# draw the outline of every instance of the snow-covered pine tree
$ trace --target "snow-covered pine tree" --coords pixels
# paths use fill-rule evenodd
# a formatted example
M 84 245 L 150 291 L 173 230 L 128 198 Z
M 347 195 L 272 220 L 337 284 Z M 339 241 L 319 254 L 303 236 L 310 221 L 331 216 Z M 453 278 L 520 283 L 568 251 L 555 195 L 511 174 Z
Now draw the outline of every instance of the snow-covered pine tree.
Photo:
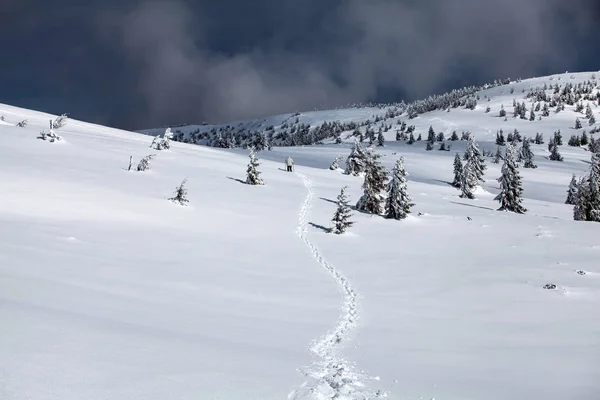
M 182 182 L 178 188 L 177 186 L 174 197 L 168 199 L 183 206 L 190 201 L 187 198 L 187 190 L 185 187 L 186 181 L 187 183 L 187 178 L 182 181 Z
M 575 129 L 581 129 L 582 127 L 582 126 L 581 122 L 579 118 L 576 118 L 575 125 Z
M 428 141 L 426 143 L 426 150 L 429 151 L 433 150 L 434 146 L 434 142 Z
M 472 138 L 470 138 L 467 145 L 466 151 L 464 157 L 465 160 L 473 160 L 472 163 L 471 168 L 476 178 L 476 181 L 484 182 L 483 178 L 486 167 L 485 164 L 485 160 L 479 147 L 475 140 Z
M 365 171 L 365 167 L 366 155 L 364 150 L 361 146 L 359 142 L 355 140 L 353 147 L 350 154 L 346 160 L 346 168 L 343 174 L 357 176 L 361 173 Z
M 475 198 L 473 191 L 477 184 L 478 183 L 475 172 L 472 159 L 465 161 L 463 168 L 461 183 L 459 189 L 462 193 L 458 197 L 464 198 L 471 199 Z
M 589 205 L 589 176 L 585 176 L 580 178 L 579 182 L 577 184 L 577 193 L 575 197 L 574 202 L 573 217 L 575 221 L 588 221 Z
M 137 171 L 143 172 L 144 171 L 149 170 L 151 169 L 151 165 L 150 163 L 152 159 L 157 156 L 155 154 L 151 154 L 141 159 L 137 167 Z
M 348 204 L 349 200 L 346 194 L 347 187 L 343 187 L 340 192 L 337 198 L 337 208 L 332 221 L 334 225 L 331 229 L 331 232 L 335 234 L 342 234 L 346 232 L 347 228 L 351 227 L 355 223 L 349 220 L 352 216 L 350 208 Z
M 498 133 L 497 131 L 496 141 L 495 143 L 500 146 L 502 146 L 506 144 L 506 141 L 502 130 L 501 129 Z
M 341 155 L 335 158 L 335 159 L 332 163 L 329 168 L 331 170 L 337 170 L 339 167 L 339 163 L 342 159 Z
M 387 187 L 388 194 L 385 205 L 385 217 L 389 219 L 397 219 L 395 220 L 405 219 L 410 212 L 410 208 L 415 205 L 412 202 L 412 198 L 408 195 L 407 190 L 406 172 L 403 165 L 404 161 L 403 157 L 400 157 L 397 161 L 392 171 L 392 175 Z
M 379 162 L 380 155 L 369 150 L 366 152 L 365 173 L 364 181 L 362 187 L 364 192 L 362 197 L 358 201 L 356 206 L 358 210 L 365 211 L 374 214 L 381 214 L 383 211 L 382 207 L 383 197 L 383 193 L 385 189 L 387 178 L 387 171 L 380 161 Z
M 377 146 L 382 147 L 385 145 L 385 139 L 382 130 L 380 129 L 378 133 L 377 140 Z
M 455 188 L 460 188 L 463 177 L 463 165 L 459 154 L 457 152 L 454 159 L 454 180 L 453 178 L 452 186 L 457 187 Z
M 503 105 L 501 105 L 501 108 L 499 114 L 500 117 L 506 117 L 506 112 Z
M 578 188 L 578 183 L 576 178 L 574 174 L 571 179 L 567 193 L 567 197 L 565 203 L 565 204 L 572 205 L 576 205 Z
M 260 177 L 260 173 L 257 168 L 260 165 L 257 159 L 254 147 L 250 147 L 250 162 L 247 168 L 247 176 L 246 183 L 250 185 L 263 185 L 264 181 Z
M 589 178 L 589 197 L 588 199 L 589 209 L 588 221 L 600 222 L 600 154 L 593 153 L 591 157 L 591 164 Z
M 436 141 L 436 137 L 435 132 L 432 126 L 431 125 L 428 131 L 428 137 L 427 141 L 432 143 Z
M 521 155 L 523 163 L 523 167 L 526 168 L 533 168 L 531 169 L 537 168 L 533 160 L 534 159 L 534 155 L 532 151 L 530 146 L 530 142 L 528 138 L 524 138 L 524 139 L 521 151 Z
M 494 199 L 500 202 L 500 206 L 499 211 L 509 211 L 522 214 L 527 211 L 522 205 L 522 186 L 521 179 L 515 159 L 515 150 L 514 145 L 507 146 L 502 169 L 502 176 L 498 180 L 501 187 L 501 191 Z
M 410 145 L 414 144 L 416 140 L 415 139 L 413 132 L 410 132 L 409 138 L 407 142 L 408 145 Z
M 502 156 L 501 150 L 500 149 L 500 145 L 499 147 L 498 145 L 496 154 L 495 154 L 493 163 L 495 164 L 499 164 L 503 157 Z
M 562 156 L 559 152 L 554 138 L 553 137 L 550 141 L 548 146 L 551 153 L 549 157 L 550 160 L 555 161 L 563 161 L 563 157 Z

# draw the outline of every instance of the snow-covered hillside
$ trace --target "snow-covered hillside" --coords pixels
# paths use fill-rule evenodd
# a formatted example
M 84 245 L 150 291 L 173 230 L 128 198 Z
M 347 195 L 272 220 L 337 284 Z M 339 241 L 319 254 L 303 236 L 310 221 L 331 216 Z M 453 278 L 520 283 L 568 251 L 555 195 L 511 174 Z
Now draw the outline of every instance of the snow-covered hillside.
M 564 204 L 570 179 L 588 172 L 591 154 L 586 146 L 567 146 L 570 135 L 600 136 L 574 104 L 529 121 L 529 90 L 557 85 L 593 82 L 590 97 L 597 96 L 598 84 L 590 72 L 525 80 L 480 91 L 476 109 L 454 108 L 423 113 L 410 120 L 405 113 L 385 120 L 386 107 L 300 113 L 299 122 L 315 126 L 326 121 L 355 122 L 365 134 L 367 118 L 377 133 L 379 125 L 393 125 L 384 133 L 385 146 L 375 148 L 388 169 L 403 155 L 414 206 L 408 219 L 398 221 L 354 211 L 355 225 L 342 237 L 327 232 L 340 188 L 346 185 L 353 205 L 362 193 L 362 178 L 327 168 L 336 156 L 348 156 L 353 139 L 350 130 L 320 146 L 274 147 L 258 153 L 264 185 L 245 185 L 248 151 L 242 148 L 220 149 L 172 141 L 170 150 L 151 150 L 151 137 L 69 119 L 56 133 L 62 138 L 53 142 L 38 138 L 54 116 L 0 104 L 0 281 L 0 398 L 13 400 L 228 399 L 357 399 L 382 397 L 411 400 L 593 399 L 600 395 L 600 248 L 598 223 L 573 221 L 573 206 Z M 525 215 L 497 211 L 501 165 L 486 157 L 485 182 L 477 189 L 473 200 L 463 199 L 452 185 L 454 155 L 465 151 L 466 141 L 450 141 L 451 132 L 470 132 L 481 148 L 495 154 L 498 130 L 531 138 L 542 132 L 545 144 L 531 144 L 538 169 L 521 168 Z M 430 125 L 437 135 L 442 131 L 452 151 L 424 150 Z M 559 129 L 565 143 L 558 147 L 564 161 L 550 161 L 547 143 Z M 403 121 L 424 139 L 411 145 L 395 137 Z M 183 207 L 168 200 L 186 177 L 189 203 Z M 513 99 L 527 104 L 527 119 L 513 118 Z M 141 157 L 156 153 L 148 171 L 135 171 Z M 285 172 L 283 161 L 289 155 L 296 161 L 294 173 Z M 600 116 L 598 101 L 586 100 L 595 116 Z M 508 118 L 498 117 L 503 104 Z M 583 128 L 574 129 L 577 116 Z M 26 127 L 14 126 L 26 118 Z M 376 124 L 372 115 L 384 116 Z

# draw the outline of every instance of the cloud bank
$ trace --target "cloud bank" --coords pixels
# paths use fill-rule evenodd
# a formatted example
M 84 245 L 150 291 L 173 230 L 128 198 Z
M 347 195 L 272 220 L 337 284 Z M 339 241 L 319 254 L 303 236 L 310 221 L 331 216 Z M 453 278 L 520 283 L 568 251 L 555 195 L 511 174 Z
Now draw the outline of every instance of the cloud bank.
M 104 13 L 98 20 L 98 30 L 104 38 L 117 43 L 122 54 L 122 62 L 132 69 L 135 90 L 144 103 L 144 108 L 136 117 L 136 123 L 146 126 L 180 122 L 217 122 L 377 99 L 383 89 L 413 98 L 448 89 L 450 83 L 460 82 L 469 84 L 507 77 L 526 77 L 541 73 L 563 71 L 578 64 L 578 41 L 593 32 L 594 13 L 588 0 L 506 0 L 500 3 L 489 0 L 461 0 L 445 1 L 423 0 L 332 0 L 325 5 L 316 0 L 306 0 L 302 2 L 257 0 L 251 4 L 230 2 L 227 7 L 173 0 L 140 3 L 128 9 Z

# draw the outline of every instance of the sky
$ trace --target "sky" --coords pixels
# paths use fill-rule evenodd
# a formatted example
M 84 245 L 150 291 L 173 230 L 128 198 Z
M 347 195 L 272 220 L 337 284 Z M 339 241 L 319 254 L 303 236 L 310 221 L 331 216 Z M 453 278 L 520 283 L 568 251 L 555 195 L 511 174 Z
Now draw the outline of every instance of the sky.
M 600 6 L 596 0 L 234 0 L 170 0 L 166 1 L 62 0 L 3 0 L 0 12 L 0 102 L 58 114 L 65 112 L 77 119 L 133 130 L 180 123 L 221 122 L 370 101 L 408 101 L 468 85 L 481 84 L 502 78 L 523 78 L 567 71 L 599 71 L 600 55 L 595 42 Z

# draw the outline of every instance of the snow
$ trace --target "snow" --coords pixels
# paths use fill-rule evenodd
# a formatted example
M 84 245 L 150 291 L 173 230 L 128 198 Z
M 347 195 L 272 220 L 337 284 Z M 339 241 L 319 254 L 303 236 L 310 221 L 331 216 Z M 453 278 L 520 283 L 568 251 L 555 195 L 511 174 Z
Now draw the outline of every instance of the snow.
M 572 206 L 564 205 L 571 176 L 587 172 L 590 154 L 582 148 L 566 147 L 577 114 L 568 105 L 565 111 L 534 122 L 512 118 L 512 98 L 522 99 L 521 88 L 588 80 L 591 72 L 532 79 L 483 91 L 476 110 L 435 111 L 406 122 L 425 136 L 430 124 L 437 131 L 470 130 L 482 149 L 495 152 L 495 130 L 518 131 L 529 138 L 542 131 L 546 144 L 554 130 L 561 129 L 565 145 L 559 147 L 565 162 L 548 161 L 547 145 L 531 145 L 538 169 L 520 168 L 526 215 L 496 211 L 501 166 L 486 158 L 485 183 L 475 191 L 476 200 L 461 199 L 451 183 L 454 155 L 465 150 L 465 141 L 452 142 L 452 151 L 425 151 L 425 141 L 409 145 L 395 141 L 395 127 L 386 133 L 386 147 L 376 149 L 389 169 L 403 155 L 409 193 L 415 204 L 408 219 L 396 221 L 354 211 L 355 225 L 344 235 L 327 234 L 339 189 L 347 184 L 351 205 L 360 198 L 362 179 L 327 169 L 336 156 L 349 154 L 351 143 L 275 149 L 258 153 L 264 186 L 244 185 L 249 152 L 241 149 L 224 150 L 173 142 L 171 150 L 150 150 L 151 137 L 69 119 L 57 132 L 64 140 L 52 143 L 36 138 L 54 116 L 0 104 L 5 121 L 0 130 L 0 399 L 41 399 L 325 399 L 337 394 L 342 399 L 375 398 L 385 392 L 390 399 L 595 399 L 600 391 L 600 267 L 599 224 L 572 221 Z M 319 125 L 325 119 L 355 121 L 370 118 L 375 109 L 345 109 L 301 114 Z M 186 177 L 190 205 L 182 207 L 167 200 Z M 135 163 L 148 154 L 157 154 L 148 172 L 126 171 L 130 155 Z M 295 174 L 281 171 L 288 154 L 295 160 Z M 506 122 L 497 116 L 502 103 L 509 114 Z M 29 123 L 24 129 L 14 125 L 25 118 Z M 542 289 L 551 282 L 556 290 Z

